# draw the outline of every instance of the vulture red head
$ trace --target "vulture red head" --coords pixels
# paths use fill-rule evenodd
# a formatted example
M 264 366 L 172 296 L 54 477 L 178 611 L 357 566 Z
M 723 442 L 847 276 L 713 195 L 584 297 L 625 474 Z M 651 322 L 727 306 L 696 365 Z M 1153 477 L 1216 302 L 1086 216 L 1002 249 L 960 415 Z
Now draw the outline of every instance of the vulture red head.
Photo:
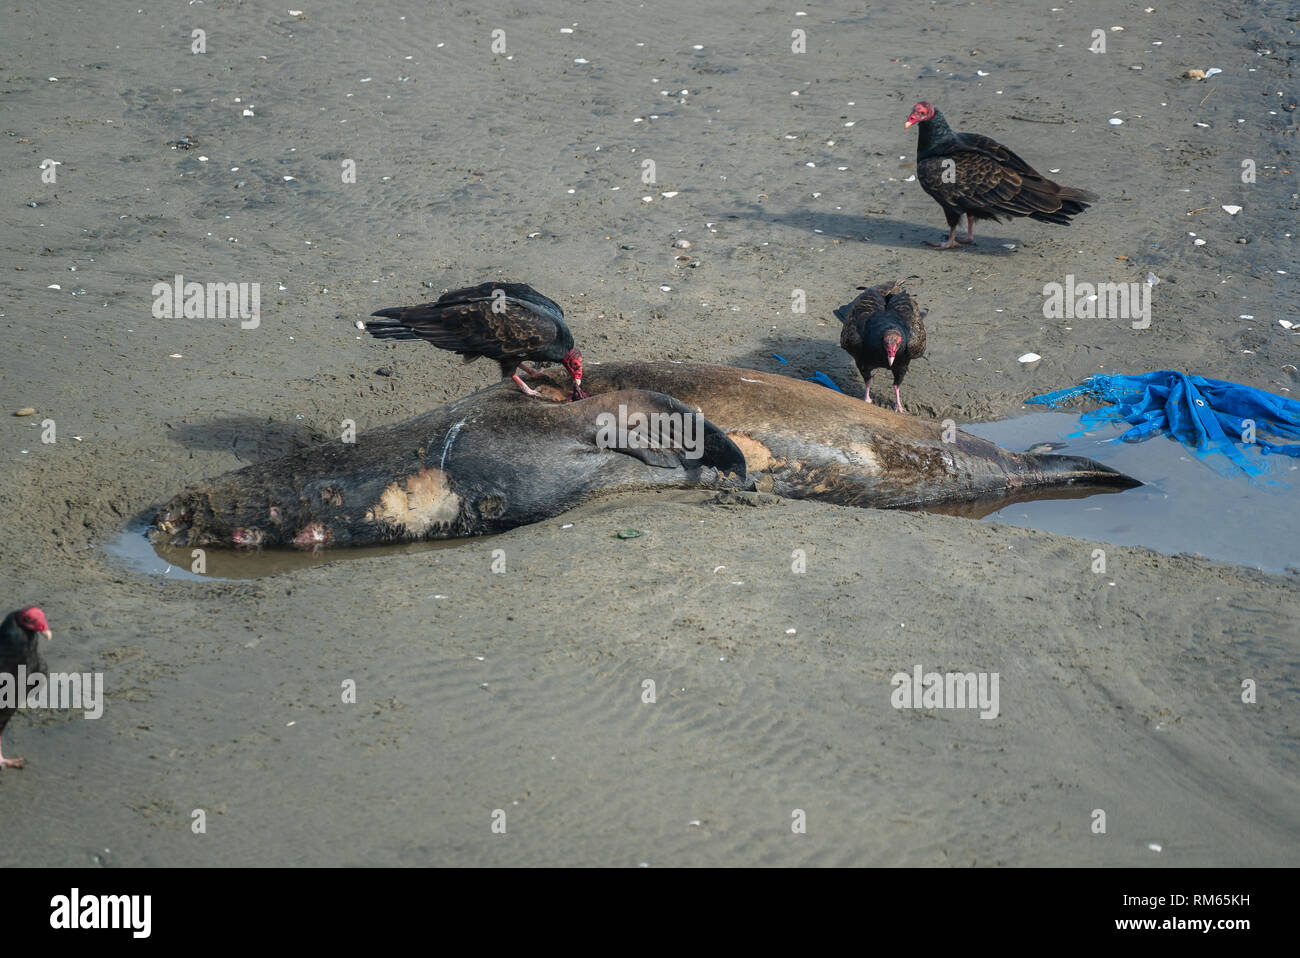
M 930 120 L 934 116 L 935 110 L 933 106 L 927 102 L 920 102 L 915 105 L 905 123 L 905 130 L 916 124 Z
M 20 627 L 29 632 L 39 634 L 48 639 L 52 638 L 52 633 L 48 625 L 45 614 L 40 608 L 33 606 L 19 611 L 16 616 L 16 620 Z
M 573 382 L 573 400 L 588 398 L 588 394 L 580 388 L 583 376 L 582 358 L 580 353 L 576 347 L 569 350 L 560 361 L 569 373 Z
M 902 336 L 901 332 L 895 329 L 890 329 L 885 334 L 883 338 L 883 343 L 889 367 L 892 367 L 897 353 L 902 344 Z

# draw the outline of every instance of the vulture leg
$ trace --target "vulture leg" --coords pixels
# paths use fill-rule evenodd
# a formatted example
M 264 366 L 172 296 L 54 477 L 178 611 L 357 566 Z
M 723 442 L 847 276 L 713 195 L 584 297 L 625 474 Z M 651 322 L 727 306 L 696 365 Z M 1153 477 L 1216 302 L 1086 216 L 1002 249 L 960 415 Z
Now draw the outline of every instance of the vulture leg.
M 949 238 L 944 243 L 937 243 L 930 241 L 926 241 L 926 245 L 939 249 L 950 249 L 959 244 L 955 238 L 956 228 L 955 223 L 950 230 Z
M 20 757 L 12 758 L 4 758 L 0 749 L 0 768 L 5 768 L 9 767 L 18 768 L 23 768 L 26 760 Z
M 536 397 L 541 396 L 540 392 L 531 388 L 524 383 L 517 372 L 512 377 L 513 381 L 517 383 L 524 393 L 530 396 Z
M 523 374 L 531 378 L 540 375 L 540 371 L 522 363 L 516 368 L 524 373 Z
M 898 384 L 894 384 L 894 388 L 896 404 L 896 411 L 899 413 L 904 413 L 904 409 L 901 403 L 900 392 L 900 388 Z
M 873 402 L 870 397 L 870 375 L 864 376 L 865 383 L 863 400 L 869 404 Z

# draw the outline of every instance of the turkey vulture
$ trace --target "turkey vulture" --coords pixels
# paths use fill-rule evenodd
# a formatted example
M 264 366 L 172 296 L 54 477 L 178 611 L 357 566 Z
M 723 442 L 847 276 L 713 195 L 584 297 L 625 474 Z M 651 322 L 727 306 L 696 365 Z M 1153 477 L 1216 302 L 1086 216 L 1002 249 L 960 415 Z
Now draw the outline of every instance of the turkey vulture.
M 28 689 L 25 683 L 19 685 L 19 666 L 25 667 L 27 677 L 46 671 L 46 666 L 38 647 L 38 637 L 50 638 L 52 634 L 43 611 L 33 605 L 10 613 L 0 624 L 0 675 L 8 675 L 18 696 L 25 702 Z M 16 706 L 0 705 L 0 737 L 16 709 Z M 5 758 L 0 748 L 0 768 L 10 767 L 22 768 L 26 761 L 21 758 Z
M 1071 217 L 1084 211 L 1099 198 L 1091 192 L 1062 186 L 1040 175 L 1014 152 L 990 138 L 978 134 L 954 133 L 941 113 L 928 102 L 916 103 L 905 124 L 905 129 L 918 124 L 916 175 L 922 186 L 943 208 L 951 232 L 946 242 L 926 244 L 941 249 L 972 243 L 975 219 L 1001 220 L 1021 216 L 1061 225 L 1069 225 Z M 961 214 L 967 215 L 967 235 L 963 240 L 955 237 Z
M 898 282 L 888 281 L 873 287 L 858 287 L 864 291 L 849 304 L 834 311 L 843 325 L 840 340 L 841 347 L 852 356 L 865 381 L 864 400 L 870 404 L 870 385 L 872 370 L 886 366 L 893 371 L 896 412 L 904 412 L 900 396 L 900 387 L 911 360 L 924 355 L 925 345 L 924 313 L 918 311 L 915 302 Z
M 537 373 L 523 362 L 562 363 L 573 379 L 573 400 L 588 398 L 582 387 L 582 358 L 564 321 L 561 307 L 526 284 L 490 282 L 445 293 L 437 301 L 413 306 L 384 308 L 372 314 L 389 322 L 368 321 L 363 327 L 377 339 L 405 341 L 422 339 L 463 356 L 466 363 L 483 356 L 498 362 L 503 378 L 510 377 L 530 396 L 541 395 L 523 382 L 518 373 L 521 368 L 527 376 Z

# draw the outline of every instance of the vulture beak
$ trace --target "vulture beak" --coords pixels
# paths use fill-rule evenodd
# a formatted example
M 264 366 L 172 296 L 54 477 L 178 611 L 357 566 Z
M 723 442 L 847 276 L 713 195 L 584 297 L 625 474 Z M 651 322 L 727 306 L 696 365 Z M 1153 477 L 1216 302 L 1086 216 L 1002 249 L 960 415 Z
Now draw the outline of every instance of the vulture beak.
M 52 637 L 52 630 L 47 629 L 39 633 L 42 637 L 49 641 Z
M 916 121 L 910 117 L 905 121 L 904 126 L 905 130 L 910 128 Z
M 893 363 L 895 358 L 893 354 L 887 355 L 888 366 L 892 368 Z

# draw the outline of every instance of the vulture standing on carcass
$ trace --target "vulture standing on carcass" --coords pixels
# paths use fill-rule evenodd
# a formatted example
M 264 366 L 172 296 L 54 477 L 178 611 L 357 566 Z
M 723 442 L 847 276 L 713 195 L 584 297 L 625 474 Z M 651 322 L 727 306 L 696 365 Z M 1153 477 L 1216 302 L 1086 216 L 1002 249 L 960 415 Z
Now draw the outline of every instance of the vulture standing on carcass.
M 499 363 L 503 378 L 511 378 L 530 396 L 541 395 L 522 381 L 519 370 L 532 377 L 537 372 L 523 363 L 562 363 L 573 380 L 572 400 L 588 398 L 581 388 L 582 360 L 558 305 L 526 284 L 490 282 L 447 292 L 436 301 L 419 305 L 386 308 L 371 314 L 388 322 L 371 321 L 360 324 L 374 337 L 386 340 L 409 341 L 420 339 L 463 356 L 466 363 L 483 356 Z
M 944 243 L 926 242 L 942 250 L 974 242 L 974 222 L 979 219 L 999 220 L 1022 216 L 1068 226 L 1072 217 L 1084 211 L 1099 198 L 1091 192 L 1062 186 L 1040 175 L 1014 152 L 990 138 L 978 134 L 954 133 L 941 113 L 928 102 L 916 103 L 904 127 L 918 126 L 916 175 L 922 186 L 943 208 L 951 234 Z M 955 236 L 962 214 L 967 216 L 967 233 L 965 239 Z

